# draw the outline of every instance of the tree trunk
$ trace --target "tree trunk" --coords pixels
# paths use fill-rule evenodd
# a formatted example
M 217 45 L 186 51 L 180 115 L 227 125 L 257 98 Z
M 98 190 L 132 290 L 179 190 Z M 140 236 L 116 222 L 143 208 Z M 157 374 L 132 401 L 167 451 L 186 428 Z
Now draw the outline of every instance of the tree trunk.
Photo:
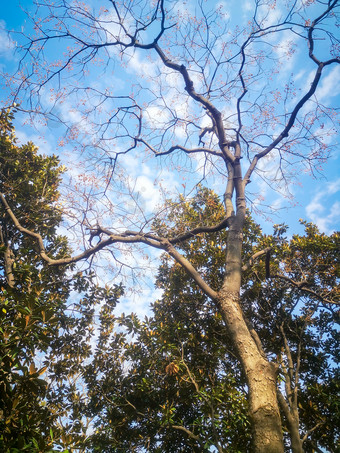
M 4 249 L 3 253 L 5 277 L 6 277 L 7 283 L 11 288 L 13 288 L 15 284 L 14 274 L 13 273 L 14 255 L 12 250 L 8 243 L 8 241 L 6 237 L 6 229 L 4 233 L 0 225 L 0 245 L 5 248 Z
M 297 422 L 295 420 L 295 423 L 289 424 L 289 429 L 291 440 L 292 453 L 304 453 L 303 445 L 302 442 L 299 431 L 299 426 Z
M 293 453 L 304 453 L 303 442 L 300 436 L 299 427 L 299 422 L 298 411 L 296 407 L 291 411 L 284 397 L 280 391 L 278 391 L 278 400 L 281 407 L 282 411 L 285 416 L 290 437 L 291 441 L 291 447 Z
M 241 271 L 242 265 L 241 257 L 242 241 L 243 237 L 242 232 L 244 220 L 244 213 L 239 213 L 231 223 L 228 235 L 226 259 L 226 273 L 223 286 L 219 293 L 218 301 L 221 312 L 235 347 L 247 381 L 249 393 L 249 409 L 253 430 L 254 453 L 284 453 L 282 427 L 276 391 L 276 367 L 265 358 L 261 347 L 249 329 L 243 315 L 240 305 Z

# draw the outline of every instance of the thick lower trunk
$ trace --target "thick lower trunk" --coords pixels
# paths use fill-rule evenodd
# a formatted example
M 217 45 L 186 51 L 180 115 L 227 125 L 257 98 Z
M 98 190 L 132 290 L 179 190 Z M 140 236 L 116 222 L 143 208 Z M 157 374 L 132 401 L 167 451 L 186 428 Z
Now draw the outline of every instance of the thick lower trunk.
M 282 427 L 276 392 L 276 368 L 262 354 L 258 347 L 247 326 L 240 308 L 238 301 L 238 294 L 232 295 L 221 290 L 219 302 L 221 311 L 236 349 L 247 380 L 249 392 L 249 409 L 253 430 L 253 435 L 254 453 L 283 453 L 284 449 L 283 446 Z

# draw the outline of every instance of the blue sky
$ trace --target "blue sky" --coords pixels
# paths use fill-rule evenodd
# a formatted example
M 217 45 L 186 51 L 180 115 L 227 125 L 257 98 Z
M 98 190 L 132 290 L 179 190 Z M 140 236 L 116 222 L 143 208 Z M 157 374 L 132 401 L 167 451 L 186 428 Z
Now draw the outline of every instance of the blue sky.
M 323 171 L 316 180 L 308 175 L 301 174 L 298 182 L 290 186 L 294 199 L 290 202 L 271 192 L 264 184 L 261 188 L 266 198 L 265 204 L 276 205 L 281 208 L 269 216 L 275 223 L 285 222 L 289 224 L 292 232 L 299 231 L 298 219 L 302 218 L 314 222 L 324 231 L 328 233 L 339 228 L 340 213 L 339 198 L 340 189 L 339 160 L 339 148 L 332 151 L 332 155 L 324 166 Z M 9 41 L 5 33 L 4 29 L 29 31 L 31 26 L 20 6 L 20 5 L 34 13 L 35 9 L 31 0 L 13 0 L 6 5 L 2 12 L 0 42 L 0 50 L 1 68 L 10 72 L 14 69 L 18 61 L 18 55 L 15 55 L 13 43 Z M 30 129 L 17 125 L 18 135 L 22 140 L 31 139 L 39 145 L 44 152 L 55 152 L 55 135 L 61 132 L 58 128 L 34 132 Z M 331 79 L 328 84 L 322 87 L 325 96 L 330 98 L 326 101 L 333 106 L 339 106 L 340 92 L 338 80 Z M 145 166 L 145 172 L 139 175 L 138 184 L 142 184 L 145 190 L 142 194 L 146 198 L 149 193 L 149 203 L 153 195 L 158 200 L 152 181 L 148 174 L 148 170 Z M 236 16 L 239 20 L 239 3 L 232 2 L 218 2 L 230 19 L 231 23 Z M 140 71 L 148 70 L 147 63 L 141 60 L 141 55 L 133 61 Z M 249 1 L 244 1 L 241 5 L 242 15 L 246 17 L 247 12 L 251 10 L 253 4 Z M 303 67 L 296 58 L 292 63 L 296 74 L 303 70 Z M 260 222 L 270 232 L 270 222 L 264 219 Z M 279 1 L 273 12 L 275 16 L 280 7 Z M 42 135 L 46 136 L 43 141 Z M 327 71 L 324 77 L 327 78 Z
M 88 210 L 88 220 L 94 222 L 97 214 L 103 223 L 110 223 L 114 213 L 113 225 L 119 230 L 127 227 L 119 221 L 119 214 L 123 214 L 131 227 L 143 214 L 147 223 L 148 218 L 161 202 L 164 194 L 175 196 L 182 191 L 190 193 L 191 178 L 200 177 L 204 165 L 209 174 L 208 179 L 214 189 L 220 191 L 220 180 L 208 165 L 193 159 L 181 158 L 157 162 L 149 157 L 140 159 L 136 152 L 123 156 L 120 161 L 121 177 L 115 179 L 111 187 L 111 200 L 109 205 L 98 195 L 103 188 L 103 180 L 99 185 L 94 178 L 106 167 L 93 165 L 96 156 L 95 137 L 83 154 L 70 143 L 59 147 L 62 129 L 57 122 L 49 121 L 46 128 L 39 124 L 34 127 L 22 124 L 26 118 L 20 115 L 16 121 L 17 134 L 20 141 L 32 140 L 45 154 L 58 153 L 69 170 L 64 182 L 69 199 L 65 203 L 66 209 L 71 209 L 73 204 L 88 200 L 91 194 L 96 202 L 96 213 L 91 218 L 91 209 Z M 299 222 L 300 218 L 316 223 L 322 231 L 329 233 L 340 228 L 340 176 L 339 169 L 340 147 L 334 145 L 338 137 L 334 136 L 328 141 L 333 147 L 331 155 L 316 179 L 296 163 L 290 167 L 299 177 L 288 181 L 288 188 L 292 197 L 287 199 L 287 187 L 280 183 L 272 190 L 275 184 L 267 183 L 255 175 L 249 191 L 257 194 L 252 196 L 253 207 L 263 214 L 256 217 L 266 232 L 271 233 L 273 223 L 288 223 L 291 234 L 303 232 Z M 133 84 L 135 91 L 138 82 L 143 82 L 146 89 L 140 96 L 145 108 L 144 118 L 149 132 L 152 127 L 161 129 L 168 117 L 169 104 L 180 117 L 192 114 L 190 102 L 181 101 L 174 104 L 177 95 L 171 86 L 177 83 L 175 75 L 169 73 L 161 77 L 153 56 L 138 51 L 121 60 L 117 52 L 112 51 L 108 66 L 98 65 L 90 70 L 85 83 L 93 90 L 102 90 L 106 87 L 116 95 L 128 95 Z M 20 41 L 20 36 L 15 34 L 8 38 L 5 30 L 31 32 L 31 25 L 19 5 L 27 9 L 34 15 L 35 8 L 31 0 L 13 0 L 3 9 L 0 24 L 0 72 L 14 72 L 20 57 L 15 51 L 16 40 Z M 305 57 L 306 50 L 298 39 L 292 45 L 295 51 L 270 81 L 271 90 L 282 89 L 287 80 L 294 83 L 298 94 L 309 88 L 312 63 Z M 204 3 L 209 9 L 219 8 L 223 13 L 227 30 L 235 25 L 245 26 L 254 3 L 247 1 L 216 2 L 211 0 Z M 319 100 L 328 107 L 338 107 L 340 98 L 340 73 L 339 66 L 326 69 L 317 95 Z M 80 95 L 70 93 L 56 111 L 67 122 L 78 121 L 80 139 L 94 131 L 89 121 L 85 126 L 81 116 L 81 109 L 75 108 L 76 102 L 80 102 Z M 270 43 L 272 56 L 284 59 L 291 45 L 286 31 L 278 38 L 274 38 Z M 275 7 L 265 10 L 267 25 L 279 18 L 282 13 L 284 2 L 276 2 Z M 59 44 L 47 48 L 46 57 L 49 62 L 60 57 L 67 49 Z M 135 259 L 128 251 L 123 253 L 124 258 L 132 267 L 147 259 L 142 249 Z M 196 2 L 179 2 L 177 14 L 182 14 L 184 18 L 195 9 Z M 152 276 L 157 268 L 158 252 L 147 252 Z M 276 160 L 264 160 L 264 169 L 274 176 Z M 254 96 L 265 87 L 263 79 L 254 85 Z M 233 103 L 232 99 L 229 106 L 221 108 L 227 117 L 232 109 Z M 113 102 L 107 101 L 103 106 L 103 112 L 113 108 Z M 163 98 L 154 96 L 161 87 L 166 93 Z M 184 165 L 186 172 L 176 173 L 176 165 Z M 123 138 L 116 146 L 122 151 L 126 144 Z M 91 117 L 94 122 L 100 114 L 97 108 Z M 107 158 L 110 150 L 103 148 L 101 156 Z M 78 83 L 71 70 L 69 82 Z M 110 256 L 104 257 L 105 266 L 110 266 Z M 107 24 L 109 32 L 115 34 L 114 27 Z M 175 134 L 177 138 L 182 139 L 179 128 Z M 54 81 L 50 88 L 59 91 Z M 99 101 L 92 96 L 91 101 L 94 105 Z M 202 117 L 201 125 L 207 125 L 206 120 Z M 109 2 L 103 2 L 103 7 L 109 7 Z M 75 237 L 67 230 L 70 239 Z M 6 88 L 2 98 L 6 99 Z M 179 58 L 180 49 L 174 49 L 178 54 Z M 85 169 L 89 172 L 84 178 Z M 222 43 L 217 41 L 216 48 Z M 98 6 L 99 1 L 92 3 Z

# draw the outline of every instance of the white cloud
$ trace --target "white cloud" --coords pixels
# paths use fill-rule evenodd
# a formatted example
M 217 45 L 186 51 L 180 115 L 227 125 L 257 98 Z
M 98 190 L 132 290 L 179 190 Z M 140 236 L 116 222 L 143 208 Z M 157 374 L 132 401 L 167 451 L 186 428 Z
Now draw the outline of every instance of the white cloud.
M 314 212 L 312 213 L 311 217 L 313 221 L 318 227 L 322 232 L 330 233 L 335 229 L 331 227 L 339 218 L 340 206 L 340 202 L 336 202 L 330 207 L 329 212 L 326 216 L 322 217 L 318 216 L 318 214 Z M 323 205 L 321 208 L 322 208 L 323 211 Z
M 296 82 L 305 76 L 306 70 L 304 69 L 300 70 L 294 77 L 294 81 Z
M 306 214 L 318 227 L 322 231 L 328 233 L 333 231 L 339 221 L 340 206 L 340 202 L 336 200 L 334 201 L 331 200 L 332 196 L 339 192 L 340 192 L 340 178 L 330 182 L 326 185 L 325 189 L 318 192 L 316 194 L 311 201 L 306 207 Z
M 112 43 L 119 41 L 128 43 L 131 40 L 127 36 L 123 28 L 119 23 L 118 19 L 116 15 L 111 13 L 107 9 L 107 12 L 102 12 L 99 17 L 98 21 L 100 29 L 105 35 L 106 41 Z M 133 34 L 134 30 L 135 22 L 131 16 L 127 14 L 124 18 L 124 27 L 127 32 Z M 109 50 L 115 54 L 119 52 L 119 47 L 113 46 Z
M 296 52 L 295 54 L 296 47 L 295 45 L 296 39 L 293 39 L 293 34 L 289 31 L 285 31 L 282 36 L 281 40 L 276 44 L 275 48 L 275 52 L 277 55 L 281 64 L 282 64 L 283 72 L 281 69 L 280 74 L 282 74 L 282 72 L 286 73 L 292 70 L 295 60 Z
M 150 316 L 151 314 L 150 303 L 154 302 L 159 299 L 160 299 L 163 293 L 161 289 L 150 288 L 144 287 L 140 292 L 136 294 L 132 294 L 127 297 L 122 297 L 116 307 L 115 311 L 115 315 L 118 316 L 123 313 L 127 314 L 134 313 L 142 320 L 145 316 Z
M 144 215 L 148 216 L 155 212 L 158 206 L 163 204 L 164 198 L 164 188 L 167 192 L 166 196 L 173 196 L 177 191 L 179 183 L 176 179 L 175 175 L 170 171 L 165 169 L 154 168 L 153 163 L 149 165 L 145 163 L 141 165 L 136 165 L 136 160 L 133 155 L 122 155 L 120 161 L 121 167 L 121 171 L 128 176 L 126 182 L 128 190 L 127 200 L 135 206 L 133 199 L 138 203 L 138 213 L 141 209 Z
M 155 78 L 157 74 L 156 75 L 157 64 L 154 62 L 148 59 L 146 54 L 136 51 L 127 59 L 127 70 L 131 72 L 132 71 L 138 74 L 139 76 L 144 77 Z
M 19 144 L 23 145 L 29 142 L 29 141 L 33 143 L 35 146 L 39 148 L 39 153 L 42 154 L 47 155 L 51 155 L 55 153 L 55 149 L 52 148 L 52 142 L 51 137 L 46 137 L 44 138 L 36 134 L 33 134 L 29 135 L 22 129 L 18 130 L 16 130 L 16 136 L 18 140 Z
M 326 103 L 332 98 L 340 94 L 340 86 L 339 82 L 340 78 L 340 67 L 337 65 L 326 75 L 321 80 L 321 84 L 318 88 L 316 94 L 317 97 L 320 102 Z
M 264 4 L 265 5 L 261 5 L 258 9 L 258 14 L 257 18 L 259 23 L 261 23 L 262 27 L 268 27 L 276 24 L 280 22 L 280 18 L 282 17 L 282 13 L 280 9 L 277 6 L 269 8 L 268 5 Z M 251 9 L 254 9 L 254 5 L 252 5 Z
M 139 193 L 145 205 L 145 209 L 149 212 L 154 210 L 161 200 L 161 195 L 158 189 L 153 180 L 145 175 L 137 176 L 135 187 L 135 191 Z
M 166 122 L 169 121 L 170 117 L 168 110 L 164 107 L 164 108 L 154 105 L 148 107 L 144 110 L 145 116 L 150 126 L 155 128 L 165 126 Z
M 223 15 L 223 17 L 225 20 L 229 20 L 230 18 L 230 13 L 228 9 L 228 5 L 226 1 L 219 1 L 216 5 L 216 10 L 220 12 L 219 13 Z
M 254 5 L 251 1 L 247 0 L 248 1 L 245 1 L 241 3 L 243 11 L 249 13 L 247 12 L 253 11 L 254 7 Z
M 282 208 L 283 204 L 286 199 L 284 196 L 282 196 L 277 198 L 272 202 L 271 202 L 270 206 L 273 211 L 276 211 Z
M 7 32 L 6 29 L 6 25 L 5 21 L 1 20 L 0 21 L 0 56 L 7 58 L 12 58 L 13 56 L 13 50 L 15 47 L 15 43 L 11 38 Z
M 334 194 L 340 191 L 340 179 L 334 181 L 329 183 L 328 186 L 328 194 Z

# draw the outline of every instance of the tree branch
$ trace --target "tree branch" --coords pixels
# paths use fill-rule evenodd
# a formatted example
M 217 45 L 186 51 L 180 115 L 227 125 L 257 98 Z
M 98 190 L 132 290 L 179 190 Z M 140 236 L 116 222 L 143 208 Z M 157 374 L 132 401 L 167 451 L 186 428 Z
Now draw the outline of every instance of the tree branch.
M 265 156 L 277 146 L 284 138 L 288 137 L 289 133 L 293 126 L 295 122 L 298 113 L 305 104 L 312 96 L 315 92 L 320 80 L 323 68 L 325 67 L 326 63 L 320 63 L 315 74 L 313 81 L 309 90 L 300 100 L 296 105 L 292 112 L 286 125 L 282 131 L 274 141 L 261 152 L 255 155 L 245 175 L 244 180 L 245 185 L 249 183 L 251 175 L 255 169 L 259 160 Z
M 188 273 L 195 281 L 205 294 L 212 299 L 216 301 L 217 294 L 204 280 L 199 273 L 189 261 L 176 250 L 168 239 L 157 236 L 151 233 L 146 233 L 127 231 L 121 234 L 115 234 L 106 229 L 98 227 L 96 231 L 91 233 L 92 237 L 97 234 L 104 233 L 108 235 L 108 239 L 101 240 L 97 245 L 92 247 L 77 255 L 59 259 L 53 259 L 48 256 L 45 249 L 42 236 L 22 226 L 8 204 L 3 194 L 0 193 L 0 200 L 10 218 L 17 229 L 21 232 L 33 238 L 37 241 L 40 255 L 45 262 L 50 265 L 64 265 L 74 263 L 84 259 L 88 258 L 103 249 L 115 243 L 131 244 L 134 243 L 143 243 L 158 249 L 164 250 L 178 262 Z
M 226 218 L 216 225 L 210 227 L 208 226 L 204 226 L 195 228 L 187 232 L 177 236 L 169 239 L 169 242 L 173 245 L 180 243 L 188 239 L 192 238 L 196 235 L 202 233 L 208 233 L 217 232 L 222 230 L 229 226 L 229 218 Z
M 272 249 L 272 247 L 268 247 L 256 253 L 248 260 L 248 261 L 244 266 L 243 264 L 242 271 L 244 272 L 248 270 L 254 263 L 256 259 L 264 255 L 268 255 L 268 254 Z
M 233 163 L 235 159 L 229 148 L 227 139 L 226 138 L 224 126 L 221 112 L 205 97 L 202 95 L 197 93 L 194 88 L 194 84 L 189 75 L 187 68 L 183 65 L 176 64 L 166 56 L 157 43 L 150 47 L 155 49 L 165 66 L 178 72 L 182 75 L 185 85 L 185 89 L 189 95 L 206 109 L 208 110 L 214 120 L 219 141 L 219 146 L 226 161 Z
M 325 422 L 326 421 L 322 421 L 320 422 L 319 422 L 312 428 L 307 431 L 302 439 L 302 443 L 303 443 L 307 440 L 309 435 L 314 431 L 324 424 Z M 315 446 L 313 444 L 313 448 L 314 448 L 318 451 L 322 452 L 322 450 L 320 450 Z
M 162 152 L 157 151 L 154 147 L 147 142 L 147 141 L 140 137 L 135 137 L 135 141 L 142 143 L 149 149 L 153 152 L 155 156 L 161 156 L 168 155 L 172 153 L 177 150 L 183 151 L 187 154 L 192 154 L 202 152 L 213 155 L 224 158 L 222 153 L 209 148 L 201 147 L 194 148 L 190 149 L 180 145 L 176 145 L 172 146 L 167 150 Z
M 4 268 L 6 280 L 9 287 L 13 288 L 15 284 L 15 281 L 13 271 L 13 267 L 14 261 L 15 261 L 13 252 L 8 242 L 3 233 L 1 226 L 0 227 L 0 246 L 5 248 L 2 252 L 4 259 Z
M 329 304 L 338 305 L 340 304 L 340 302 L 335 301 L 328 299 L 315 291 L 309 288 L 308 287 L 309 283 L 305 281 L 303 281 L 297 282 L 292 279 L 289 277 L 279 274 L 273 274 L 275 275 L 270 275 L 270 278 L 274 278 L 284 280 L 292 285 L 297 288 L 315 297 L 321 301 L 321 302 Z
M 183 431 L 184 432 L 191 438 L 198 442 L 199 442 L 200 445 L 202 445 L 202 441 L 201 441 L 199 436 L 195 435 L 193 432 L 186 428 L 180 425 L 171 425 L 170 424 L 171 428 Z

